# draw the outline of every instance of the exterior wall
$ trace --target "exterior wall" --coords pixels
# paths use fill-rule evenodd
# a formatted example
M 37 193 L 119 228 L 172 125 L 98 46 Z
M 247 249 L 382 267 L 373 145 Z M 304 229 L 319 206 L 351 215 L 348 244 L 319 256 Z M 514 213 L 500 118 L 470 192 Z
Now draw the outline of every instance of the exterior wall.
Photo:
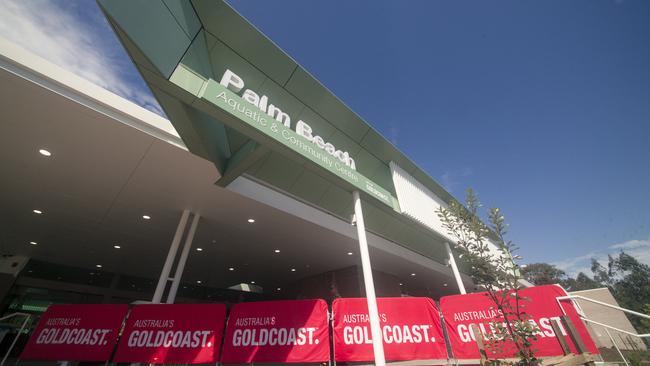
M 586 301 L 577 299 L 577 301 L 587 317 L 589 319 L 637 334 L 637 332 L 628 319 L 624 312 Z M 572 292 L 571 295 L 578 295 L 595 300 L 616 306 L 620 306 L 607 288 L 600 288 L 596 289 Z M 635 348 L 645 350 L 646 346 L 640 338 L 627 335 L 623 333 L 610 330 L 612 336 L 620 349 L 633 349 Z M 589 331 L 593 339 L 599 348 L 611 348 L 614 346 L 603 326 L 587 323 Z
M 437 213 L 442 208 L 447 208 L 448 205 L 440 196 L 433 192 L 394 162 L 390 163 L 391 172 L 401 212 L 439 235 L 453 245 L 457 241 L 454 237 L 448 233 Z M 487 238 L 492 253 L 497 256 L 502 255 L 496 244 L 491 239 Z

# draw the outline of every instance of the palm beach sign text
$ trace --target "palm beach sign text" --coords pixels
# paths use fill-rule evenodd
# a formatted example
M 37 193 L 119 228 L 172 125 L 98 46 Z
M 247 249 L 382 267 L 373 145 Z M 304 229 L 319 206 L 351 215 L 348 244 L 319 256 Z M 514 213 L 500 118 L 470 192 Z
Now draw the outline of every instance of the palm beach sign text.
M 358 172 L 353 158 L 348 153 L 337 149 L 330 142 L 325 142 L 323 138 L 314 134 L 312 128 L 302 120 L 297 121 L 294 132 L 291 128 L 291 119 L 289 115 L 283 112 L 276 106 L 269 102 L 268 97 L 257 93 L 249 89 L 244 89 L 243 96 L 237 95 L 245 86 L 243 79 L 228 69 L 224 74 L 220 83 L 210 78 L 204 85 L 198 96 L 202 99 L 219 108 L 319 165 L 394 209 L 398 209 L 397 200 L 386 190 Z
M 343 163 L 355 171 L 356 167 L 354 160 L 350 157 L 348 151 L 344 152 L 335 148 L 331 143 L 327 142 L 320 136 L 316 135 L 312 135 L 312 129 L 308 124 L 301 120 L 296 123 L 295 129 L 297 134 L 305 138 L 332 156 L 337 158 Z M 282 123 L 286 128 L 291 128 L 291 119 L 289 115 L 273 104 L 269 103 L 268 97 L 265 94 L 260 97 L 258 93 L 250 89 L 245 89 L 241 96 L 244 100 L 258 108 L 277 121 Z M 225 71 L 220 84 L 238 94 L 245 86 L 244 80 L 229 69 Z

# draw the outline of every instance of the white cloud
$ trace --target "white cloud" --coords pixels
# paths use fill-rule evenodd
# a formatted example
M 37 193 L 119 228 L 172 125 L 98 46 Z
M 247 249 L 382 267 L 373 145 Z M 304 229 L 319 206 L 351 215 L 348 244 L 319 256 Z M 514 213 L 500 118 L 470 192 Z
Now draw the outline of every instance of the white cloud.
M 583 272 L 592 277 L 591 266 L 591 259 L 595 257 L 601 264 L 606 265 L 608 259 L 608 255 L 616 256 L 622 251 L 632 256 L 642 263 L 650 265 L 650 239 L 647 240 L 632 240 L 611 245 L 604 249 L 579 256 L 558 261 L 552 263 L 558 268 L 563 270 L 570 276 L 575 277 L 579 272 Z
M 156 100 L 141 80 L 130 60 L 112 35 L 108 24 L 97 8 L 92 7 L 95 13 L 88 13 L 87 8 L 81 9 L 80 4 L 73 2 L 58 2 L 39 0 L 0 0 L 0 13 L 2 17 L 0 24 L 0 35 L 30 51 L 67 70 L 160 115 L 164 115 Z

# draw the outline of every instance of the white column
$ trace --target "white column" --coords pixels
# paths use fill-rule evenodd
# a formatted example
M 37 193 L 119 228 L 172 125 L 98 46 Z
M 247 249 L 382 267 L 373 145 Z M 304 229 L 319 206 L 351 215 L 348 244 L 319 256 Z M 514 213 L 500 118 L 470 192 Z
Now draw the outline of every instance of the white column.
M 167 283 L 173 262 L 175 257 L 186 226 L 190 211 L 185 209 L 182 214 L 174 236 L 158 282 L 152 299 L 152 303 L 160 303 Z
M 459 290 L 461 294 L 466 294 L 466 290 L 459 271 L 454 257 L 452 251 L 448 242 L 445 242 L 444 244 L 449 258 L 449 262 L 453 272 Z
M 187 259 L 192 245 L 194 236 L 197 228 L 200 217 L 200 215 L 195 213 L 190 227 L 189 231 L 185 240 L 184 246 L 178 263 L 176 269 L 170 290 L 167 299 L 167 304 L 173 304 L 175 300 L 177 292 Z
M 383 339 L 380 325 L 376 298 L 368 247 L 364 222 L 361 203 L 358 190 L 353 192 L 354 207 L 358 237 L 363 276 L 370 321 L 372 341 L 375 361 L 375 365 L 381 366 L 385 366 L 385 359 L 383 347 Z

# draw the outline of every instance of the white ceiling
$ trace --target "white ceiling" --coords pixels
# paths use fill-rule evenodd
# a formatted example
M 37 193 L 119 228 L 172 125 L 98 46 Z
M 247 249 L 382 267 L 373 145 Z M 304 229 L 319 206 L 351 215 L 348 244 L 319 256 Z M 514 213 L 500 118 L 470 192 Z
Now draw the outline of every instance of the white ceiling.
M 192 250 L 183 279 L 219 288 L 253 280 L 267 289 L 283 286 L 298 279 L 325 271 L 360 264 L 354 239 L 215 185 L 219 173 L 211 163 L 184 150 L 0 69 L 0 250 L 2 254 L 24 255 L 41 260 L 96 270 L 95 265 L 102 264 L 103 270 L 157 279 L 182 211 L 186 208 L 202 215 L 193 247 L 202 247 L 203 251 Z M 440 294 L 455 292 L 450 270 L 445 273 L 420 266 L 385 251 L 373 249 L 371 254 L 375 267 L 417 287 L 427 287 Z M 37 152 L 42 148 L 52 151 L 52 157 L 44 157 Z M 44 210 L 44 215 L 33 214 L 32 209 Z M 257 220 L 253 225 L 246 222 L 251 216 Z M 152 216 L 151 220 L 142 220 L 144 214 Z M 418 272 L 417 278 L 411 278 L 410 272 Z M 442 288 L 446 281 L 451 286 Z M 113 249 L 118 243 L 122 249 Z

